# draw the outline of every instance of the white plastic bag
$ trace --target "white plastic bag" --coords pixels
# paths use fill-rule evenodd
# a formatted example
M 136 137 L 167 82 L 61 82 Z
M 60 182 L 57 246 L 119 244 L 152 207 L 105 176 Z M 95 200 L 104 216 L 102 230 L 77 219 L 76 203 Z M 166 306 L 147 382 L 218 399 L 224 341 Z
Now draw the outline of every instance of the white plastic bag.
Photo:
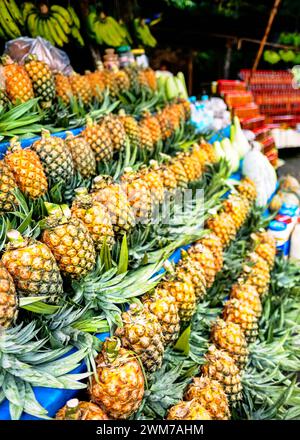
M 35 38 L 21 37 L 16 39 L 8 41 L 5 45 L 5 49 L 4 53 L 9 55 L 13 60 L 20 64 L 23 63 L 28 54 L 33 54 L 37 55 L 38 59 L 47 63 L 53 71 L 59 71 L 69 76 L 73 72 L 68 55 L 63 51 L 54 47 L 50 42 L 40 37 Z

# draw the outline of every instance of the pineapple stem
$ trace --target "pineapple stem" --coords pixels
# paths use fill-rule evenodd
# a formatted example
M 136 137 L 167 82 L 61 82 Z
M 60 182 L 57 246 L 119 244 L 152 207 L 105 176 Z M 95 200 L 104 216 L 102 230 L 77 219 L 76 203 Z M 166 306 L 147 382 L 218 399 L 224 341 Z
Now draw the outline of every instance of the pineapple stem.
M 22 236 L 19 231 L 15 230 L 11 230 L 7 232 L 7 237 L 11 243 L 15 244 L 19 244 L 23 242 L 24 240 Z
M 66 419 L 73 420 L 71 419 L 76 419 L 76 414 L 79 404 L 79 400 L 76 398 L 69 400 L 66 405 Z
M 107 338 L 103 345 L 103 347 L 104 355 L 108 362 L 111 363 L 116 359 L 119 353 L 119 351 L 121 347 L 121 342 L 119 338 L 115 337 L 110 337 L 112 338 Z

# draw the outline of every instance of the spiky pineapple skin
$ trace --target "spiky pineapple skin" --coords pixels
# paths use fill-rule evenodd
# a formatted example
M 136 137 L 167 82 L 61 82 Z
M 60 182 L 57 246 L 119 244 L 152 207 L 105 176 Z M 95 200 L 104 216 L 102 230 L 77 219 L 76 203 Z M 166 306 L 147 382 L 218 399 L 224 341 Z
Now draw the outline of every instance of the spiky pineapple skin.
M 103 204 L 107 210 L 110 216 L 113 228 L 116 235 L 118 235 L 129 232 L 135 224 L 134 214 L 130 206 L 126 195 L 123 190 L 121 186 L 117 184 L 111 184 L 104 187 L 100 190 L 93 193 L 93 199 Z
M 113 147 L 114 152 L 124 150 L 126 146 L 126 132 L 124 127 L 119 117 L 120 116 L 110 114 L 102 119 L 102 123 L 108 131 L 109 132 Z
M 249 306 L 255 313 L 257 317 L 260 317 L 262 310 L 262 306 L 259 294 L 255 286 L 249 285 L 242 282 L 233 285 L 230 292 L 230 298 L 235 298 L 242 301 L 243 303 L 247 303 Z
M 226 302 L 223 311 L 223 317 L 225 321 L 235 323 L 239 325 L 245 334 L 246 340 L 248 343 L 253 342 L 257 339 L 258 333 L 258 319 L 255 311 L 250 307 L 248 303 L 242 302 L 240 299 L 233 298 Z
M 72 214 L 84 223 L 84 224 L 92 237 L 96 251 L 100 251 L 104 241 L 110 248 L 114 243 L 114 233 L 110 218 L 104 206 L 93 200 L 91 195 L 82 196 L 78 195 L 74 200 L 71 209 Z
M 158 204 L 163 202 L 164 198 L 164 185 L 159 172 L 153 169 L 144 167 L 145 168 L 141 168 L 138 174 L 138 178 L 142 181 L 147 185 L 151 195 L 154 204 Z
M 224 258 L 223 253 L 223 247 L 221 239 L 216 235 L 212 233 L 209 233 L 202 238 L 200 242 L 202 245 L 209 249 L 214 257 L 214 261 L 215 271 L 218 272 L 222 269 L 223 265 Z
M 0 262 L 0 328 L 9 328 L 13 323 L 16 319 L 18 312 L 18 300 L 16 291 L 13 279 L 10 274 L 1 261 Z
M 51 250 L 62 273 L 75 279 L 79 279 L 83 277 L 93 270 L 96 262 L 96 255 L 93 240 L 86 227 L 77 217 L 73 216 L 67 219 L 53 218 L 49 216 L 46 221 L 46 228 L 42 235 L 42 240 Z
M 85 128 L 81 134 L 85 139 L 94 153 L 96 161 L 98 162 L 111 160 L 113 156 L 113 145 L 111 137 L 109 132 L 103 124 L 98 124 L 89 119 Z
M 82 177 L 88 179 L 94 177 L 96 174 L 96 161 L 94 153 L 88 143 L 83 136 L 68 136 L 65 141 L 65 144 L 69 151 L 70 151 L 75 169 L 79 172 Z
M 107 362 L 102 352 L 96 357 L 97 373 L 97 378 L 93 376 L 88 390 L 92 401 L 97 404 L 111 417 L 117 419 L 126 419 L 138 409 L 141 403 L 144 393 L 144 377 L 139 363 L 132 353 L 121 347 L 117 358 L 112 362 Z
M 35 56 L 29 55 L 25 60 L 24 66 L 31 80 L 35 96 L 40 98 L 42 105 L 45 104 L 50 105 L 55 96 L 55 80 L 50 68 L 45 62 L 39 60 Z
M 166 419 L 169 420 L 212 420 L 212 419 L 208 411 L 195 400 L 190 401 L 182 401 L 170 408 L 168 411 Z
M 3 159 L 0 162 L 0 214 L 5 212 L 9 212 L 14 210 L 15 206 L 17 206 L 17 200 L 14 193 L 17 189 L 17 184 L 14 177 L 13 173 L 9 167 Z
M 122 188 L 127 196 L 128 201 L 131 208 L 133 212 L 134 216 L 137 221 L 146 223 L 150 220 L 152 212 L 152 199 L 150 190 L 146 182 L 139 178 L 139 176 L 137 173 L 130 171 L 125 172 L 121 177 L 121 182 Z
M 55 418 L 57 420 L 109 420 L 108 416 L 105 413 L 100 407 L 91 402 L 80 401 L 76 408 L 71 415 L 68 414 L 70 411 L 67 404 L 58 411 Z
M 181 279 L 186 277 L 186 276 L 190 278 L 193 284 L 196 297 L 197 301 L 201 301 L 205 297 L 206 293 L 206 279 L 204 271 L 202 265 L 198 261 L 188 257 L 181 260 L 176 267 L 176 273 Z
M 63 293 L 63 284 L 59 269 L 57 265 L 54 257 L 50 249 L 44 244 L 33 239 L 25 240 L 20 246 L 17 244 L 8 244 L 5 252 L 2 257 L 2 261 L 4 265 L 13 278 L 16 287 L 20 296 L 41 296 L 45 295 L 50 297 L 46 301 L 55 302 Z
M 159 287 L 166 290 L 175 300 L 178 308 L 179 315 L 181 322 L 188 322 L 191 320 L 196 308 L 196 297 L 194 287 L 192 281 L 189 277 L 184 278 L 186 279 L 176 278 L 174 280 L 168 279 L 160 284 Z
M 4 63 L 3 73 L 5 78 L 6 88 L 6 92 L 9 98 L 14 105 L 18 102 L 16 101 L 25 102 L 33 98 L 34 98 L 32 83 L 30 78 L 24 67 L 15 63 L 9 64 Z
M 250 205 L 248 200 L 235 194 L 231 194 L 228 199 L 224 200 L 222 205 L 224 212 L 230 214 L 234 222 L 236 228 L 239 230 L 246 220 L 250 209 Z
M 55 136 L 50 136 L 50 133 L 47 132 L 42 134 L 42 138 L 36 141 L 32 144 L 32 148 L 38 155 L 44 167 L 45 173 L 52 183 L 57 183 L 61 181 L 68 182 L 74 174 L 74 166 L 71 153 L 66 146 L 64 140 Z
M 157 287 L 155 291 L 152 295 L 144 296 L 143 301 L 144 304 L 149 310 L 152 313 L 157 317 L 162 329 L 163 339 L 165 346 L 173 344 L 178 338 L 179 333 L 180 329 L 180 321 L 177 304 L 174 298 L 169 294 L 168 290 L 161 287 Z
M 141 150 L 147 151 L 149 152 L 153 152 L 154 146 L 152 140 L 152 136 L 150 131 L 148 127 L 145 123 L 141 122 L 140 121 L 138 125 L 139 129 L 139 145 Z
M 84 75 L 81 75 L 77 73 L 74 73 L 69 76 L 69 80 L 71 87 L 73 95 L 78 99 L 85 105 L 88 105 L 91 101 L 92 95 L 92 91 L 89 83 L 86 79 Z
M 18 149 L 14 151 L 8 151 L 5 156 L 5 161 L 12 171 L 16 182 L 21 191 L 33 199 L 43 196 L 47 192 L 48 186 L 47 179 L 42 165 L 36 152 L 30 149 Z
M 59 99 L 61 99 L 64 104 L 69 104 L 70 100 L 72 96 L 72 89 L 69 80 L 67 76 L 59 72 L 58 72 L 54 74 L 55 87 L 56 95 Z
M 224 350 L 219 350 L 213 344 L 209 349 L 205 356 L 206 362 L 202 365 L 201 370 L 203 375 L 217 381 L 222 385 L 230 403 L 234 406 L 238 401 L 242 400 L 242 388 L 240 371 L 233 358 Z
M 102 72 L 98 71 L 93 72 L 85 73 L 85 78 L 87 79 L 90 86 L 92 96 L 98 100 L 101 101 L 103 100 L 103 94 L 105 90 L 105 81 L 104 83 Z
M 226 350 L 235 361 L 240 368 L 244 368 L 245 365 L 248 359 L 248 353 L 247 344 L 242 328 L 237 324 L 229 321 L 225 321 L 221 319 L 217 319 L 213 325 L 211 329 L 211 340 L 218 348 Z
M 141 123 L 145 125 L 149 130 L 151 135 L 152 143 L 154 146 L 159 142 L 161 141 L 162 137 L 160 125 L 156 117 L 152 115 L 148 112 L 146 112 L 143 117 L 141 121 Z
M 230 419 L 230 411 L 227 397 L 222 385 L 217 381 L 213 380 L 206 376 L 199 377 L 193 378 L 193 382 L 188 387 L 186 391 L 184 396 L 185 400 L 190 401 L 194 399 L 204 408 L 209 412 L 213 420 L 226 420 Z
M 226 248 L 233 239 L 235 238 L 237 230 L 234 222 L 230 214 L 226 212 L 221 212 L 208 219 L 207 223 L 207 227 L 221 239 L 224 248 Z
M 121 121 L 123 125 L 130 142 L 130 144 L 133 148 L 137 148 L 139 146 L 140 136 L 140 131 L 138 123 L 134 117 L 130 115 L 124 114 L 125 115 L 120 115 L 120 121 Z
M 188 177 L 184 167 L 183 166 L 180 160 L 176 157 L 171 160 L 169 164 L 167 164 L 168 169 L 173 173 L 176 179 L 178 188 L 183 188 L 183 189 L 187 188 L 188 184 Z
M 243 270 L 241 276 L 241 280 L 246 286 L 250 285 L 255 287 L 260 295 L 263 296 L 267 293 L 270 281 L 270 272 L 269 267 L 267 262 L 257 254 L 254 252 L 249 254 L 247 259 L 243 267 Z
M 254 202 L 257 196 L 257 192 L 256 187 L 253 181 L 249 178 L 248 177 L 244 177 L 240 182 L 237 187 L 238 192 L 250 202 Z
M 123 347 L 133 350 L 139 357 L 146 371 L 152 373 L 161 367 L 164 350 L 162 330 L 161 326 L 156 316 L 150 312 L 147 308 L 142 308 L 134 304 L 130 306 L 128 311 L 122 314 L 123 327 L 120 327 L 116 330 L 115 335 L 121 338 Z
M 197 242 L 188 249 L 188 253 L 191 259 L 198 262 L 202 268 L 205 277 L 206 283 L 206 288 L 210 288 L 214 282 L 215 278 L 217 272 L 216 261 L 209 247 L 203 245 L 202 241 L 200 240 Z

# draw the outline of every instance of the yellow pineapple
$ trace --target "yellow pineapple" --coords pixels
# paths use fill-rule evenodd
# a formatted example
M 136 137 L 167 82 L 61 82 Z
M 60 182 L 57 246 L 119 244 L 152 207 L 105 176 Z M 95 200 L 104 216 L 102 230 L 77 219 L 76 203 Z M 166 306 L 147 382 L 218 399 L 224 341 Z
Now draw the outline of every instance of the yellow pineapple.
M 13 324 L 17 317 L 18 311 L 18 300 L 15 286 L 12 278 L 10 274 L 1 261 L 0 262 L 0 330 L 4 328 L 8 328 Z
M 110 161 L 113 156 L 113 145 L 111 137 L 109 132 L 103 124 L 98 124 L 91 119 L 92 118 L 87 118 L 86 126 L 81 134 L 85 139 L 94 153 L 97 162 L 106 161 Z
M 70 100 L 72 96 L 72 90 L 68 77 L 62 73 L 58 72 L 54 74 L 55 87 L 56 95 L 59 99 L 61 99 L 63 103 L 68 104 L 70 103 Z
M 248 303 L 236 298 L 233 298 L 228 301 L 225 304 L 223 312 L 223 317 L 225 321 L 235 323 L 239 325 L 243 331 L 245 335 L 246 339 L 248 343 L 255 341 L 258 335 L 258 318 L 256 312 L 250 307 Z
M 204 245 L 201 240 L 198 241 L 188 249 L 188 253 L 191 259 L 198 262 L 202 268 L 205 277 L 206 283 L 206 287 L 209 288 L 211 287 L 215 279 L 216 273 L 217 273 L 216 260 L 210 248 Z
M 49 66 L 45 62 L 38 60 L 37 56 L 33 54 L 29 54 L 25 60 L 24 66 L 31 80 L 35 96 L 40 98 L 40 102 L 42 106 L 50 107 L 52 102 L 55 97 L 55 81 L 54 76 Z
M 238 282 L 232 286 L 230 293 L 230 299 L 235 298 L 247 304 L 255 313 L 257 317 L 260 317 L 262 310 L 262 306 L 259 294 L 255 286 L 249 284 L 245 284 L 242 282 Z
M 214 233 L 210 233 L 206 235 L 200 240 L 201 244 L 206 247 L 210 250 L 214 258 L 215 271 L 218 273 L 222 268 L 223 266 L 223 248 L 221 239 L 216 235 Z
M 92 92 L 90 84 L 86 79 L 85 76 L 74 72 L 69 76 L 69 80 L 74 97 L 75 97 L 85 105 L 87 105 L 91 102 L 92 96 Z
M 229 213 L 225 212 L 221 212 L 214 215 L 206 221 L 206 225 L 209 229 L 221 239 L 224 248 L 228 246 L 231 241 L 235 238 L 237 230 L 234 221 L 232 217 Z
M 120 340 L 116 338 L 110 338 L 105 341 L 102 347 L 102 350 L 95 360 L 97 368 L 96 377 L 92 376 L 91 382 L 88 389 L 92 401 L 100 406 L 101 409 L 110 417 L 117 419 L 125 419 L 131 416 L 140 407 L 144 394 L 144 378 L 139 361 L 134 356 L 132 352 L 121 347 Z
M 34 96 L 32 82 L 29 76 L 24 67 L 13 62 L 9 56 L 6 55 L 0 58 L 3 66 L 2 72 L 5 80 L 5 84 L 6 92 L 9 98 L 14 105 L 19 101 L 21 102 L 25 102 L 35 97 Z
M 237 186 L 237 189 L 240 194 L 251 202 L 254 202 L 257 196 L 257 192 L 255 184 L 250 178 L 246 177 L 244 177 Z
M 17 185 L 12 171 L 9 167 L 4 160 L 0 160 L 0 214 L 7 212 L 14 211 L 14 208 L 18 205 L 17 200 L 14 193 L 17 189 Z
M 187 401 L 188 402 L 182 401 L 180 402 L 169 409 L 167 415 L 166 419 L 169 420 L 212 420 L 209 412 L 195 400 Z
M 77 399 L 72 399 L 67 402 L 65 406 L 60 409 L 56 414 L 56 420 L 109 420 L 109 419 L 105 412 L 98 406 L 91 402 L 80 401 Z
M 80 135 L 74 136 L 71 132 L 67 132 L 67 136 L 65 140 L 65 144 L 69 151 L 70 151 L 75 169 L 79 172 L 82 177 L 88 179 L 94 177 L 96 174 L 96 159 L 93 151 L 89 144 L 84 137 Z

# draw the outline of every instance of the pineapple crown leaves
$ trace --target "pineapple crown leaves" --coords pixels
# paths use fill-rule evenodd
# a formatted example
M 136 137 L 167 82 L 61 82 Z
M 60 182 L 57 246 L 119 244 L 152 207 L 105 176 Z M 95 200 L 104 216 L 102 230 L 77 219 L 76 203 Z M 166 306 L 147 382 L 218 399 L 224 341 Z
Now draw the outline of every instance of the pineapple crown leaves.
M 166 363 L 164 363 L 161 369 L 154 373 L 151 378 L 152 380 L 149 390 L 145 391 L 144 400 L 136 416 L 137 420 L 138 419 L 144 416 L 149 416 L 152 418 L 164 418 L 166 412 L 169 407 L 175 404 L 182 399 L 183 392 L 191 378 L 182 379 L 181 375 L 182 371 L 182 365 L 180 364 L 173 368 Z
M 48 347 L 48 338 L 38 339 L 40 330 L 34 322 L 25 326 L 20 325 L 14 328 L 1 332 L 0 337 L 0 381 L 2 385 L 0 396 L 1 401 L 6 398 L 9 402 L 10 406 L 11 419 L 19 419 L 23 411 L 38 417 L 47 418 L 47 412 L 36 400 L 34 396 L 33 386 L 78 389 L 85 388 L 85 385 L 79 381 L 89 375 L 89 373 L 77 374 L 70 374 L 71 371 L 78 367 L 86 354 L 86 350 L 82 349 L 72 354 L 69 354 L 71 347 L 53 350 Z

